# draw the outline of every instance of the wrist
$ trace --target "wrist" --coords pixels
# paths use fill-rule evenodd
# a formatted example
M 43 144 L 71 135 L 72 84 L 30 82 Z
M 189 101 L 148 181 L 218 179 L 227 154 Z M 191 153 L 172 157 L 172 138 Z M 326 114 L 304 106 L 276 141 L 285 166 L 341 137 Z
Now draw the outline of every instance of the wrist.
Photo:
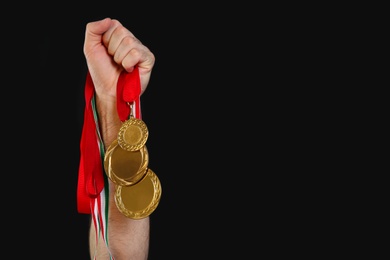
M 98 119 L 99 129 L 105 148 L 107 148 L 117 137 L 122 122 L 121 122 L 117 111 L 116 100 L 111 98 L 101 99 L 103 98 L 96 97 L 96 110 Z

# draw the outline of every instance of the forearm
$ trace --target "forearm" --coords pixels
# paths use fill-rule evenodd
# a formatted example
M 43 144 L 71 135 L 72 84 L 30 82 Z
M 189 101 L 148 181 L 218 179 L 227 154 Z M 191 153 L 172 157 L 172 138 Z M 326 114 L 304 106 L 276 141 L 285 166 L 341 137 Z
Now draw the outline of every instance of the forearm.
M 118 235 L 115 234 L 115 228 L 109 228 L 109 243 L 110 251 L 113 257 L 117 260 L 125 259 L 144 260 L 148 260 L 149 240 L 149 232 L 145 232 L 149 229 L 149 217 L 141 220 L 133 220 L 129 219 L 132 223 L 126 227 L 120 229 Z M 107 247 L 101 236 L 96 248 L 95 238 L 96 240 L 96 233 L 95 229 L 93 225 L 91 225 L 90 232 L 90 251 L 91 259 L 98 260 L 106 260 L 110 259 Z M 120 234 L 127 232 L 125 235 Z
M 98 120 L 99 124 L 100 132 L 104 145 L 105 151 L 111 143 L 116 139 L 121 125 L 122 123 L 119 118 L 116 105 L 116 100 L 112 98 L 102 97 L 96 94 L 96 109 L 98 116 Z
M 119 260 L 122 259 L 146 260 L 148 256 L 149 240 L 149 217 L 137 220 L 131 219 L 120 213 L 116 206 L 113 193 L 115 189 L 114 184 L 110 181 L 110 200 L 108 222 L 108 239 L 111 251 L 114 257 Z
M 115 205 L 113 193 L 115 189 L 115 185 L 110 181 L 110 196 L 109 205 L 108 228 L 107 226 L 108 234 L 108 243 L 109 249 L 113 257 L 117 260 L 127 259 L 142 260 L 148 260 L 149 244 L 149 238 L 150 218 L 148 217 L 142 219 L 136 220 L 125 217 L 122 213 L 119 212 Z M 90 248 L 91 256 L 96 255 L 96 260 L 105 260 L 110 259 L 106 244 L 101 236 L 97 246 L 95 242 L 96 234 L 93 224 L 91 224 L 90 235 Z
M 142 260 L 146 260 L 148 256 L 149 242 L 149 217 L 138 220 L 131 219 L 122 214 L 117 208 L 114 197 L 115 197 L 116 185 L 108 178 L 109 187 L 108 220 L 107 228 L 108 236 L 108 245 L 111 253 L 116 260 L 127 259 Z M 109 146 L 116 138 L 122 123 L 119 118 L 115 100 L 96 96 L 96 109 L 98 116 L 99 126 L 102 139 L 106 150 Z M 97 260 L 101 259 L 104 260 L 109 259 L 106 243 L 101 238 L 97 245 L 95 244 L 96 232 L 91 222 L 90 242 L 91 256 L 95 254 L 94 249 L 97 248 L 96 252 Z

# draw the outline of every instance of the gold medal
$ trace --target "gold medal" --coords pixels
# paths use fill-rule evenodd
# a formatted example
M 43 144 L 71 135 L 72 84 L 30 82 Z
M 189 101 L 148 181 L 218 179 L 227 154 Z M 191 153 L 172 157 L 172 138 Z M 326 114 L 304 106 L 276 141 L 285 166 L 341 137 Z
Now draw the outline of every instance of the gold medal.
M 134 151 L 128 151 L 124 150 L 118 145 L 118 141 L 116 139 L 109 147 L 106 152 L 104 160 L 104 166 L 107 176 L 116 184 L 123 186 L 127 186 L 132 185 L 140 181 L 146 174 L 149 161 L 149 157 L 148 152 L 146 146 L 141 147 L 140 150 Z
M 148 129 L 146 125 L 143 120 L 136 118 L 132 116 L 122 124 L 118 134 L 118 142 L 121 148 L 127 151 L 135 151 L 139 150 L 143 146 L 144 146 L 147 140 L 148 136 Z
M 119 211 L 127 217 L 134 219 L 141 219 L 146 217 L 150 215 L 157 207 L 160 201 L 162 190 L 160 181 L 155 173 L 151 170 L 147 168 L 147 173 L 144 178 L 135 185 L 127 186 L 117 186 L 115 196 L 115 202 Z

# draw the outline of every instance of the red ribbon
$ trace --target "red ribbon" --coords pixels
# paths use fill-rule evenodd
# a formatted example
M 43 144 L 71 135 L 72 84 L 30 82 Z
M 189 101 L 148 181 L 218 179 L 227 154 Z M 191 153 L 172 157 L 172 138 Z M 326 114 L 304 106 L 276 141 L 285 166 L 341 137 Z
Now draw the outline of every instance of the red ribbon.
M 80 159 L 78 180 L 77 193 L 77 209 L 79 213 L 91 214 L 91 200 L 96 198 L 104 188 L 105 175 L 102 164 L 102 159 L 99 147 L 99 139 L 97 126 L 92 105 L 92 99 L 94 95 L 94 85 L 89 71 L 87 74 L 85 88 L 85 98 L 84 121 L 80 144 Z M 135 105 L 135 118 L 141 118 L 140 107 L 140 99 L 141 87 L 138 66 L 130 73 L 124 71 L 120 74 L 117 85 L 117 108 L 119 117 L 122 122 L 128 119 L 130 114 L 130 104 Z

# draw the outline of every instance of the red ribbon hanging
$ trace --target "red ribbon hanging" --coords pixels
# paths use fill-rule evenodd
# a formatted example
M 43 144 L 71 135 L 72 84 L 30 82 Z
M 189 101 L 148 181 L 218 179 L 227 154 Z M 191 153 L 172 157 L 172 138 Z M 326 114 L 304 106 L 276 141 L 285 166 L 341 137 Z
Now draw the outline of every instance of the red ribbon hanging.
M 92 104 L 92 100 L 94 93 L 94 85 L 90 74 L 88 71 L 85 86 L 85 98 L 84 121 L 80 144 L 80 159 L 78 180 L 77 193 L 77 208 L 79 213 L 91 214 L 91 199 L 95 199 L 104 188 L 104 171 L 102 165 L 102 160 L 99 145 L 98 129 L 96 127 L 96 122 L 94 116 Z M 141 118 L 140 105 L 140 99 L 141 87 L 138 66 L 130 73 L 124 71 L 119 75 L 117 86 L 117 108 L 119 117 L 122 122 L 128 119 L 130 115 L 130 104 L 135 105 L 134 109 L 136 118 Z
M 78 181 L 79 181 L 77 192 L 78 192 L 78 211 L 82 213 L 91 214 L 90 203 L 90 199 L 99 195 L 104 186 L 103 171 L 101 164 L 101 158 L 99 150 L 97 131 L 91 102 L 94 94 L 94 85 L 90 74 L 88 71 L 85 87 L 85 100 L 84 121 L 80 145 L 80 149 L 81 155 L 80 160 Z

